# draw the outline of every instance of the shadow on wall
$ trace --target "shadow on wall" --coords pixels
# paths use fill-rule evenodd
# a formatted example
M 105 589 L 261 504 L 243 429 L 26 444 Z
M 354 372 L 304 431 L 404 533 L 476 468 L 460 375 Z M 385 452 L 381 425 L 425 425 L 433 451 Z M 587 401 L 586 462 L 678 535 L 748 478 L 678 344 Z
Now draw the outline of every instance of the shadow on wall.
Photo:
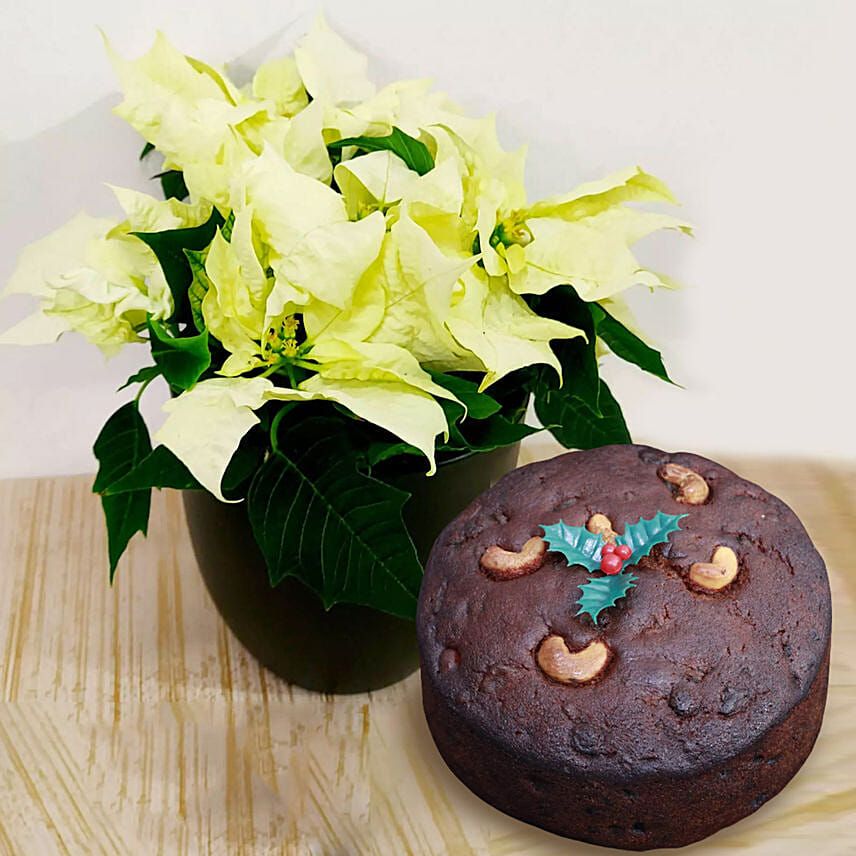
M 0 199 L 0 291 L 10 276 L 23 246 L 48 234 L 82 210 L 94 216 L 121 217 L 121 211 L 105 181 L 158 194 L 157 184 L 148 180 L 159 169 L 156 157 L 142 165 L 137 158 L 142 145 L 136 132 L 110 111 L 121 99 L 116 92 L 101 99 L 73 117 L 30 138 L 0 145 L 0 185 L 5 190 Z M 82 337 L 73 334 L 63 337 L 58 344 L 28 347 L 2 346 L 0 357 L 0 477 L 94 471 L 91 445 L 105 419 L 130 395 L 114 391 L 147 360 L 141 346 L 130 346 L 108 361 Z M 14 295 L 0 302 L 0 331 L 32 312 L 36 302 L 26 295 Z M 143 402 L 143 410 L 153 427 L 161 422 L 159 390 Z
M 12 273 L 20 248 L 55 229 L 83 209 L 93 216 L 121 216 L 121 212 L 107 184 L 133 188 L 160 196 L 160 187 L 149 179 L 160 170 L 159 156 L 151 155 L 143 164 L 137 159 L 143 144 L 139 134 L 111 111 L 121 100 L 121 94 L 117 91 L 98 100 L 74 116 L 27 139 L 0 142 L 0 181 L 5 191 L 0 201 L 0 287 Z M 291 52 L 298 37 L 310 28 L 315 12 L 300 14 L 280 29 L 243 53 L 228 64 L 229 75 L 239 85 L 249 82 L 255 68 L 272 58 Z M 0 302 L 0 328 L 8 322 L 8 309 Z
M 75 116 L 28 139 L 0 144 L 0 174 L 5 192 L 0 199 L 0 280 L 4 283 L 12 271 L 21 248 L 55 229 L 83 209 L 93 216 L 118 216 L 122 213 L 105 182 L 157 193 L 157 186 L 147 178 L 157 171 L 155 159 L 142 165 L 137 158 L 141 145 L 139 135 L 111 111 L 120 101 L 119 93 L 114 93 L 97 101 Z M 0 304 L 0 321 L 6 321 L 5 304 Z

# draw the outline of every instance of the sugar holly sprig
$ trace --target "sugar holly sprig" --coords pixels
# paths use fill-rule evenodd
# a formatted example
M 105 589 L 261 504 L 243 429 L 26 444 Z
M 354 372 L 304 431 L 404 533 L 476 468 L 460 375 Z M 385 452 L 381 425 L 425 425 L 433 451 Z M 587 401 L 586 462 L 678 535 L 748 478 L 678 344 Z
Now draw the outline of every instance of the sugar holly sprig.
M 579 564 L 592 572 L 601 570 L 605 577 L 591 577 L 579 587 L 583 596 L 575 603 L 581 607 L 576 614 L 589 614 L 596 624 L 599 614 L 608 607 L 616 604 L 636 583 L 637 578 L 622 566 L 636 564 L 658 544 L 666 542 L 670 534 L 680 529 L 679 521 L 688 515 L 668 515 L 659 511 L 650 519 L 640 518 L 636 524 L 625 524 L 623 535 L 617 535 L 612 543 L 606 543 L 600 533 L 589 532 L 586 528 L 569 526 L 562 521 L 552 525 L 542 525 L 548 550 L 562 553 L 570 566 Z
M 589 614 L 596 625 L 600 613 L 608 607 L 616 605 L 617 601 L 624 597 L 631 588 L 636 587 L 637 577 L 625 570 L 615 575 L 596 578 L 588 578 L 587 582 L 580 585 L 581 597 L 576 603 L 580 607 L 576 615 Z

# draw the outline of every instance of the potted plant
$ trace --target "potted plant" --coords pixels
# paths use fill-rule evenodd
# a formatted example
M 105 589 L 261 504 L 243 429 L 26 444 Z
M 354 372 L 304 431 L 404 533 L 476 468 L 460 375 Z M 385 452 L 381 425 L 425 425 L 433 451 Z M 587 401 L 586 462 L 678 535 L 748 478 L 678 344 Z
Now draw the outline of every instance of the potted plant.
M 383 685 L 416 667 L 412 621 L 425 554 L 444 523 L 515 463 L 518 442 L 536 430 L 522 420 L 530 399 L 539 420 L 568 449 L 630 440 L 619 406 L 597 371 L 601 347 L 668 381 L 661 357 L 635 332 L 620 293 L 633 284 L 671 288 L 671 280 L 639 266 L 628 246 L 653 230 L 689 228 L 673 216 L 630 208 L 626 202 L 675 202 L 664 184 L 635 167 L 549 200 L 527 203 L 523 182 L 524 151 L 503 151 L 490 118 L 474 120 L 423 81 L 404 81 L 377 90 L 365 75 L 366 61 L 319 20 L 290 56 L 265 63 L 246 86 L 237 87 L 225 73 L 176 51 L 160 33 L 148 55 L 132 63 L 109 51 L 125 96 L 117 110 L 145 139 L 142 157 L 163 156 L 162 199 L 114 187 L 123 220 L 94 219 L 84 214 L 25 250 L 6 290 L 39 296 L 38 312 L 1 336 L 3 342 L 36 344 L 75 330 L 110 355 L 129 343 L 147 342 L 152 359 L 126 382 L 137 394 L 110 417 L 93 446 L 100 467 L 93 488 L 101 497 L 108 530 L 110 580 L 131 536 L 146 532 L 152 488 L 182 489 L 202 574 L 223 616 L 250 650 L 282 676 L 313 688 L 346 691 Z M 165 422 L 152 439 L 139 412 L 139 398 L 156 378 L 169 385 Z

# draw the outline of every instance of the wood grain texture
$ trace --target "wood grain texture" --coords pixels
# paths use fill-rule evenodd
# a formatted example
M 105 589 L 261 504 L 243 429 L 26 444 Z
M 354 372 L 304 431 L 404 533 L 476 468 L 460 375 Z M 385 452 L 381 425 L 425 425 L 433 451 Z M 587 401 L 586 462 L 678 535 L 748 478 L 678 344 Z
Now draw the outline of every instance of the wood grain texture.
M 274 854 L 389 854 L 590 855 L 611 851 L 560 839 L 503 816 L 471 794 L 448 771 L 433 746 L 422 715 L 417 674 L 379 693 L 333 698 L 290 687 L 261 668 L 224 627 L 209 599 L 195 565 L 178 494 L 166 492 L 154 496 L 149 540 L 134 540 L 111 589 L 107 584 L 106 543 L 99 503 L 90 492 L 91 476 L 0 482 L 0 855 L 98 854 L 203 856 Z M 831 686 L 825 723 L 815 751 L 787 790 L 751 817 L 686 850 L 695 854 L 739 852 L 777 856 L 856 853 L 856 573 L 856 465 L 830 462 L 736 460 L 724 462 L 786 500 L 802 519 L 829 566 L 834 608 Z M 524 462 L 557 453 L 553 444 L 540 439 L 525 444 Z

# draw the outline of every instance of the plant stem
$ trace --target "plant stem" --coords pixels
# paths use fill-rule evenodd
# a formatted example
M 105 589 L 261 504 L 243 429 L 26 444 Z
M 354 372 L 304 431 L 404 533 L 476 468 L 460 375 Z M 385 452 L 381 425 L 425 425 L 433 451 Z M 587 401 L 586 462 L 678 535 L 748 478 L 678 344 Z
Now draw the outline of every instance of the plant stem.
M 154 379 L 154 377 L 150 377 L 142 383 L 136 395 L 134 400 L 136 404 L 138 404 L 143 393 L 147 387 Z

